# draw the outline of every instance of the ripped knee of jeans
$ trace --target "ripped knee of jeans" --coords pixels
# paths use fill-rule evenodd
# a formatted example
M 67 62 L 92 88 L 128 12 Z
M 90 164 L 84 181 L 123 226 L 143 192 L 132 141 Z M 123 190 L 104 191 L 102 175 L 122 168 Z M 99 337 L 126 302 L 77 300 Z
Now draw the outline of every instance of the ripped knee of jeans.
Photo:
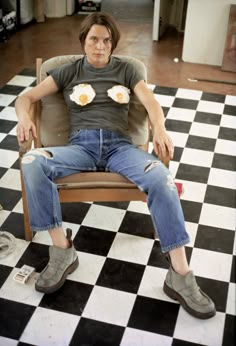
M 160 165 L 161 163 L 161 161 L 157 160 L 152 160 L 154 161 L 149 161 L 147 165 L 145 167 L 144 172 L 147 173 L 152 169 L 155 167 Z
M 169 171 L 169 173 L 166 177 L 166 184 L 172 191 L 176 190 L 176 187 L 174 179 L 171 173 Z M 154 161 L 149 161 L 144 170 L 145 173 L 149 172 L 149 171 L 158 166 L 161 165 L 161 161 L 159 160 L 152 160 Z
M 52 158 L 52 154 L 49 152 L 43 149 L 33 149 L 35 150 L 30 150 L 22 159 L 22 164 L 28 164 L 32 163 L 35 159 L 35 156 L 42 156 L 48 159 L 48 158 Z

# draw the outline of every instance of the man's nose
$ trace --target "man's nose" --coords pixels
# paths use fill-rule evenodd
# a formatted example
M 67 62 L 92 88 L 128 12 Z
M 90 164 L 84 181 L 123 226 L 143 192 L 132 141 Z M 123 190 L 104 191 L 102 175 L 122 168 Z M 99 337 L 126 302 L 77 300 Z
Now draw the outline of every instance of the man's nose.
M 97 43 L 97 48 L 99 49 L 103 49 L 104 48 L 104 44 L 102 40 L 99 40 Z

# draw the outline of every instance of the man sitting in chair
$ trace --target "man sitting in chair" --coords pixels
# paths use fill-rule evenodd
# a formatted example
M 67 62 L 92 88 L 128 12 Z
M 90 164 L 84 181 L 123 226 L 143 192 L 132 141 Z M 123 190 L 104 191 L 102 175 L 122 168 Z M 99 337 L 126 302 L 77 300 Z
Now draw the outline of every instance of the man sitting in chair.
M 211 299 L 198 287 L 193 273 L 188 266 L 184 246 L 190 241 L 186 231 L 184 218 L 176 187 L 169 171 L 161 161 L 167 156 L 173 157 L 173 144 L 165 128 L 163 111 L 140 74 L 131 64 L 111 55 L 121 37 L 113 17 L 99 12 L 85 17 L 80 29 L 79 38 L 85 53 L 84 57 L 71 64 L 49 71 L 47 78 L 38 85 L 18 98 L 15 105 L 19 121 L 17 129 L 18 142 L 21 143 L 29 138 L 30 130 L 36 138 L 36 129 L 29 116 L 29 111 L 32 104 L 50 94 L 62 91 L 70 114 L 71 131 L 68 146 L 54 147 L 32 150 L 22 158 L 22 169 L 30 217 L 30 224 L 33 231 L 49 231 L 53 244 L 50 248 L 50 261 L 39 277 L 35 286 L 37 291 L 48 293 L 58 290 L 64 283 L 68 274 L 74 271 L 78 265 L 78 258 L 68 230 L 66 237 L 63 230 L 61 210 L 57 188 L 53 180 L 77 172 L 103 170 L 122 174 L 147 194 L 147 201 L 155 229 L 158 233 L 162 251 L 168 258 L 170 265 L 164 284 L 164 291 L 168 296 L 177 300 L 193 316 L 204 319 L 215 316 L 215 306 Z M 131 91 L 136 95 L 147 110 L 152 128 L 154 150 L 159 158 L 140 149 L 133 144 L 128 134 L 128 110 Z

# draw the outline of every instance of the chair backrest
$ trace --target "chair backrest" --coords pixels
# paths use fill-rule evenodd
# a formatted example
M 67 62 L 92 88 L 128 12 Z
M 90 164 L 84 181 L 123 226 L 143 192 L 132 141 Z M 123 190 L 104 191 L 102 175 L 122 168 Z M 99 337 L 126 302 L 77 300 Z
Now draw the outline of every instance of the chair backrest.
M 45 97 L 42 101 L 41 119 L 40 132 L 41 142 L 43 146 L 52 146 L 63 145 L 67 143 L 69 131 L 69 116 L 66 104 L 63 96 L 61 92 Z M 149 138 L 149 134 L 148 119 L 146 110 L 133 92 L 130 99 L 129 116 L 129 133 L 133 141 L 133 143 L 139 146 L 143 146 L 147 145 Z M 75 61 L 82 57 L 82 55 L 67 55 L 63 56 L 59 56 L 46 60 L 42 65 L 40 71 L 40 75 L 38 79 L 40 81 L 44 80 L 47 76 L 47 71 Z M 126 61 L 132 62 L 139 72 L 141 72 L 145 81 L 147 80 L 147 73 L 145 65 L 138 59 L 128 56 L 115 55 L 118 57 Z

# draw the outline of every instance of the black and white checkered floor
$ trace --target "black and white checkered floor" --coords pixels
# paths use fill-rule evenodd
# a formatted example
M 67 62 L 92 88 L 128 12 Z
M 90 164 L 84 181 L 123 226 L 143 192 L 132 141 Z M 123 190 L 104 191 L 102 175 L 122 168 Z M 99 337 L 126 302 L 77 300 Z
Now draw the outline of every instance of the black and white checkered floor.
M 80 266 L 68 279 L 61 290 L 51 295 L 45 295 L 34 291 L 35 278 L 47 262 L 50 239 L 47 233 L 36 234 L 31 243 L 24 241 L 23 219 L 16 133 L 16 119 L 14 104 L 16 96 L 36 83 L 33 70 L 25 69 L 0 90 L 0 203 L 4 209 L 0 211 L 0 228 L 15 235 L 17 242 L 15 252 L 0 260 L 0 345 L 40 345 L 44 346 L 79 345 L 165 346 L 170 345 L 233 345 L 235 334 L 235 264 L 236 246 L 235 233 L 236 211 L 235 193 L 236 187 L 236 97 L 205 93 L 199 91 L 150 86 L 161 104 L 167 117 L 166 126 L 175 143 L 175 155 L 170 168 L 177 180 L 185 185 L 181 201 L 191 242 L 186 249 L 189 261 L 200 285 L 215 301 L 217 313 L 214 318 L 204 321 L 191 317 L 182 308 L 163 293 L 162 286 L 167 270 L 167 265 L 161 253 L 158 240 L 152 240 L 152 224 L 146 204 L 142 202 L 120 203 L 84 203 L 63 205 L 64 227 L 72 227 L 74 241 L 80 260 Z M 13 276 L 24 263 L 36 267 L 36 272 L 25 286 L 12 280 Z

